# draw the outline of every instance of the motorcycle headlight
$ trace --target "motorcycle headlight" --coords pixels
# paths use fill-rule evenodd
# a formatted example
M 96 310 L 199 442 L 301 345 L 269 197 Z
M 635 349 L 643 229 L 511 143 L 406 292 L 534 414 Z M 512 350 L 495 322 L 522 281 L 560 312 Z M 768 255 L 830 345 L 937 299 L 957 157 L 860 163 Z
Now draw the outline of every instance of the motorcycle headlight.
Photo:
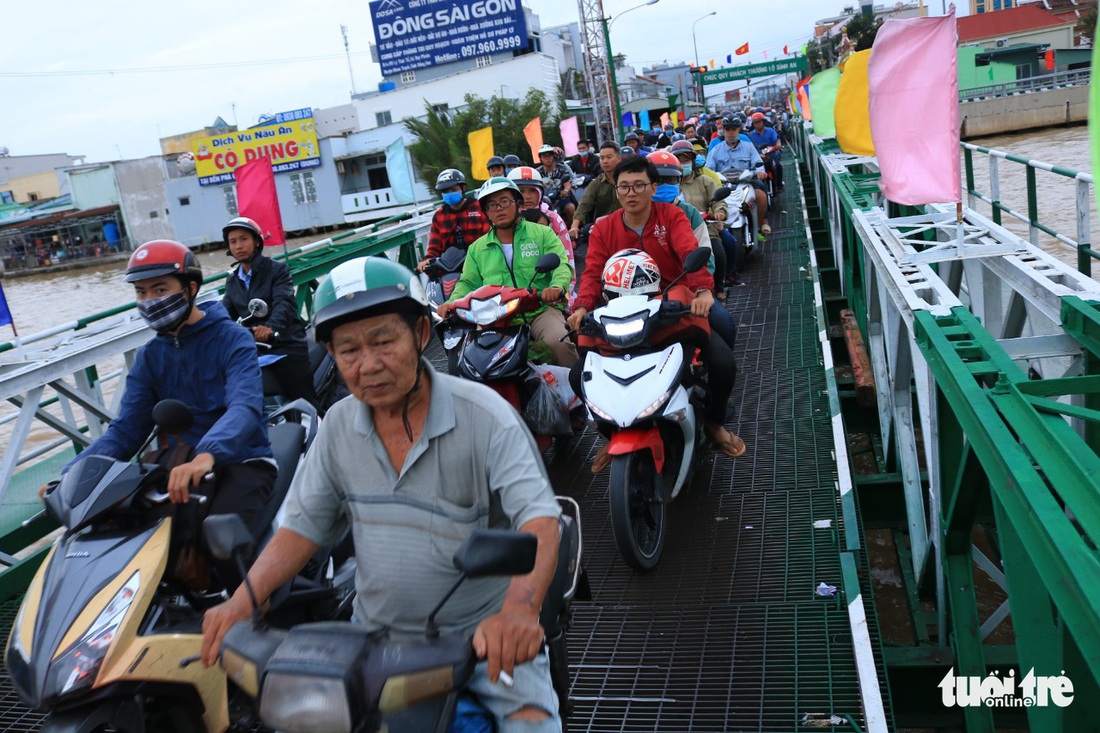
M 664 406 L 672 394 L 674 388 L 670 388 L 650 405 L 640 412 L 635 421 L 639 421 L 651 417 Z
M 648 318 L 647 314 L 620 320 L 603 317 L 601 321 L 608 343 L 617 348 L 629 348 L 637 345 L 642 342 L 646 322 Z
M 502 304 L 500 295 L 496 295 L 491 298 L 480 300 L 471 300 L 469 308 L 460 308 L 456 310 L 458 317 L 463 320 L 478 325 L 487 325 L 495 322 L 513 313 L 519 308 L 520 300 L 516 299 Z
M 135 571 L 95 620 L 86 633 L 52 664 L 55 681 L 59 682 L 58 693 L 63 695 L 71 691 L 92 685 L 107 653 L 140 587 L 140 571 Z
M 585 403 L 590 411 L 592 411 L 595 416 L 600 419 L 609 422 L 615 422 L 614 418 L 594 405 L 591 401 L 585 400 Z
M 349 733 L 352 729 L 352 712 L 349 704 L 345 679 L 341 677 L 309 677 L 300 675 L 271 672 L 265 676 L 260 709 L 260 718 L 264 723 L 277 729 L 297 733 Z

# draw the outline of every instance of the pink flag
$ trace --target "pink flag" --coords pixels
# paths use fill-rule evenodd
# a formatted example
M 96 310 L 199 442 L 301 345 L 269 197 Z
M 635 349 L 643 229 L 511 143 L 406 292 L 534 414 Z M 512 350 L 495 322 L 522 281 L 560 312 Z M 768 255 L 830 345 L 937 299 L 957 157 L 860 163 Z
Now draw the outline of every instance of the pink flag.
M 284 245 L 286 241 L 276 189 L 271 160 L 265 157 L 243 164 L 234 170 L 234 175 L 237 181 L 237 203 L 239 215 L 253 219 L 260 227 L 264 234 L 264 246 Z
M 574 116 L 562 120 L 559 124 L 559 128 L 563 143 L 563 149 L 566 156 L 573 156 L 578 154 L 577 146 L 579 139 L 578 119 Z
M 889 200 L 906 205 L 961 202 L 960 145 L 956 20 L 953 5 L 946 16 L 886 21 L 879 30 L 872 48 L 868 67 L 870 128 L 881 174 L 880 188 Z

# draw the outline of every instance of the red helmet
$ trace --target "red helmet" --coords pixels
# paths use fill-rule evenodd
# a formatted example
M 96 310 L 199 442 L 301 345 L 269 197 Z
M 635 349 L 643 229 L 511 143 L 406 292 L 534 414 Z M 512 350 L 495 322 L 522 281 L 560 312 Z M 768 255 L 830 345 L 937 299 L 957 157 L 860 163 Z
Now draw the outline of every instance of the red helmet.
M 604 291 L 609 294 L 622 295 L 634 295 L 656 293 L 660 290 L 661 275 L 656 261 L 645 251 L 637 249 L 625 249 L 615 253 L 606 261 L 601 278 Z
M 682 166 L 675 154 L 666 150 L 658 150 L 647 155 L 647 159 L 655 165 L 658 175 L 664 177 L 681 177 L 683 174 Z
M 759 120 L 762 121 L 766 119 L 765 114 L 761 112 L 757 112 L 752 115 L 750 119 L 754 123 Z
M 153 240 L 143 244 L 134 251 L 128 262 L 124 281 L 129 282 L 168 275 L 175 275 L 186 281 L 194 281 L 201 285 L 203 279 L 200 265 L 194 254 L 183 244 L 170 240 Z

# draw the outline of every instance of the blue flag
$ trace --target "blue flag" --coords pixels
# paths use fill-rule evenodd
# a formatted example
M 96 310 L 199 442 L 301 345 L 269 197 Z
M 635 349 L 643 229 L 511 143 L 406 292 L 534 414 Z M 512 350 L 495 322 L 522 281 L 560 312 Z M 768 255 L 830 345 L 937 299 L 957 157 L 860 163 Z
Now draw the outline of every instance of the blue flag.
M 649 131 L 651 127 L 649 112 L 648 110 L 642 110 L 640 113 L 640 118 L 639 127 L 644 130 Z
M 405 148 L 403 137 L 398 137 L 385 149 L 387 174 L 394 196 L 398 203 L 411 203 L 415 201 L 414 183 Z
M 732 54 L 728 55 L 727 56 L 727 63 L 732 63 Z
M 8 325 L 12 325 L 14 324 L 10 309 L 3 291 L 2 283 L 0 283 L 0 326 Z
M 622 114 L 622 126 L 625 128 L 629 128 L 633 126 L 634 116 L 632 112 L 627 112 Z

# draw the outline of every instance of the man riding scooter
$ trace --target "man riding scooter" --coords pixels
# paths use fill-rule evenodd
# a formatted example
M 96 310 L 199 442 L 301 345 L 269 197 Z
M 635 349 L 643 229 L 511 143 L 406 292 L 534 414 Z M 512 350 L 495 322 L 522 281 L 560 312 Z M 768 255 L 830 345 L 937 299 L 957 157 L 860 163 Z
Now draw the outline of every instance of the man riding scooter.
M 767 221 L 767 193 L 760 179 L 766 176 L 763 162 L 756 148 L 751 142 L 741 138 L 742 122 L 736 117 L 725 117 L 722 122 L 725 140 L 712 148 L 707 156 L 706 166 L 719 173 L 732 169 L 744 171 L 753 170 L 757 176 L 750 182 L 755 191 L 758 221 L 761 222 L 760 234 L 764 236 L 770 235 L 772 229 Z
M 230 319 L 221 302 L 195 303 L 203 279 L 198 260 L 186 246 L 171 240 L 153 240 L 138 247 L 130 257 L 124 279 L 133 285 L 138 312 L 157 335 L 138 350 L 127 377 L 118 415 L 103 434 L 80 453 L 64 470 L 88 456 L 103 455 L 126 461 L 133 456 L 153 429 L 152 411 L 158 401 L 169 398 L 180 400 L 194 412 L 194 424 L 179 440 L 194 449 L 194 456 L 171 469 L 167 490 L 171 501 L 186 509 L 192 491 L 212 472 L 216 482 L 200 492 L 210 497 L 209 514 L 237 513 L 256 537 L 265 529 L 257 524 L 262 519 L 277 473 L 264 419 L 261 378 L 253 336 Z M 180 551 L 175 575 L 197 590 L 210 587 L 206 562 L 197 537 Z M 233 562 L 216 562 L 213 567 L 222 586 L 233 589 L 242 581 Z
M 252 299 L 261 299 L 270 306 L 267 315 L 261 318 L 253 316 L 249 319 L 249 329 L 257 343 L 266 345 L 262 355 L 273 361 L 267 366 L 279 382 L 280 392 L 289 402 L 302 397 L 320 410 L 320 404 L 315 391 L 304 324 L 298 316 L 296 300 L 289 268 L 285 263 L 263 256 L 263 232 L 255 221 L 246 217 L 236 217 L 223 227 L 223 238 L 230 254 L 238 263 L 227 278 L 222 303 L 231 318 L 237 320 L 250 315 L 249 304 Z
M 441 634 L 468 633 L 479 661 L 468 687 L 493 716 L 500 733 L 561 731 L 557 698 L 552 686 L 539 611 L 556 566 L 559 509 L 533 440 L 516 412 L 488 387 L 435 372 L 423 354 L 432 336 L 427 300 L 412 272 L 385 259 L 366 257 L 339 264 L 319 285 L 314 301 L 315 337 L 326 343 L 355 399 L 339 401 L 329 412 L 287 498 L 284 522 L 248 574 L 253 591 L 261 603 L 298 571 L 319 547 L 331 542 L 343 525 L 351 523 L 358 566 L 355 620 L 391 640 L 422 638 L 428 614 L 461 575 L 450 562 L 453 553 L 474 530 L 515 528 L 536 535 L 538 542 L 534 571 L 521 577 L 485 579 L 461 585 L 436 617 Z M 216 662 L 223 638 L 233 624 L 252 616 L 248 590 L 241 586 L 227 602 L 207 612 L 204 622 L 203 662 L 208 666 Z
M 772 174 L 775 195 L 783 192 L 783 170 L 780 158 L 782 145 L 779 134 L 773 127 L 767 125 L 767 120 L 765 114 L 761 112 L 755 112 L 751 118 L 752 127 L 748 132 L 749 138 L 761 153 L 767 170 Z M 770 147 L 775 149 L 767 153 L 762 152 Z

